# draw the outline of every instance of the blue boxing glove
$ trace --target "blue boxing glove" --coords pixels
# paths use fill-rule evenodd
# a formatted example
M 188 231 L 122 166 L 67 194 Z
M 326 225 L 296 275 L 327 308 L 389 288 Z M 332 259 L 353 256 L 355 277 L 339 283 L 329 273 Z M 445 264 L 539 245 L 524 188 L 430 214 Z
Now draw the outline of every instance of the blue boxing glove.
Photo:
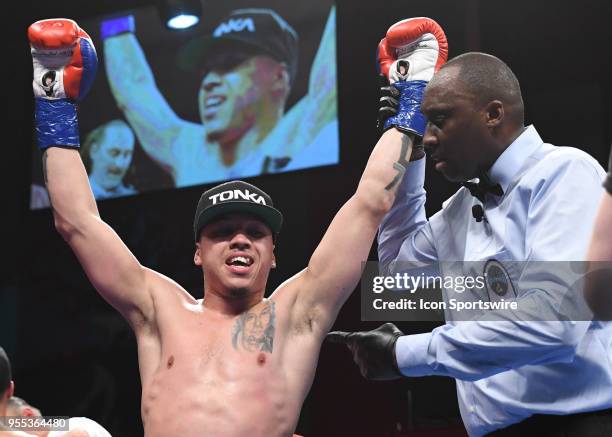
M 377 56 L 379 72 L 387 78 L 389 82 L 399 93 L 391 93 L 393 100 L 391 106 L 396 106 L 395 111 L 390 111 L 383 124 L 384 130 L 394 127 L 406 133 L 412 133 L 422 138 L 427 120 L 420 110 L 425 87 L 436 71 L 446 62 L 448 54 L 448 44 L 442 28 L 432 19 L 423 17 L 401 20 L 391 26 L 387 32 L 386 37 L 381 40 L 378 47 Z
M 37 141 L 39 148 L 44 149 L 52 146 L 79 147 L 78 120 L 76 110 L 76 102 L 80 100 L 87 94 L 93 83 L 97 67 L 97 55 L 90 37 L 74 21 L 67 19 L 38 20 L 28 28 L 28 34 L 33 62 L 33 88 L 35 99 Z

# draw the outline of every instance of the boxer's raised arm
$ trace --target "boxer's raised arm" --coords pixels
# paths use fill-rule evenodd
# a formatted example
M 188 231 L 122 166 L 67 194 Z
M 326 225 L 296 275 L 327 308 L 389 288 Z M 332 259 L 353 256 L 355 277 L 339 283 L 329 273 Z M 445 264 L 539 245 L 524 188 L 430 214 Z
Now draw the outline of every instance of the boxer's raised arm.
M 169 105 L 157 86 L 153 74 L 142 49 L 134 33 L 134 17 L 125 16 L 104 21 L 101 26 L 101 35 L 104 41 L 103 48 L 106 72 L 111 91 L 118 105 L 135 131 L 140 143 L 148 155 L 173 173 L 175 156 L 171 149 L 177 144 L 182 130 L 187 128 L 193 124 L 180 119 Z
M 43 171 L 52 206 L 56 227 L 74 251 L 90 280 L 103 297 L 129 320 L 135 329 L 145 321 L 151 321 L 153 316 L 153 302 L 147 283 L 147 271 L 142 267 L 113 230 L 101 220 L 78 149 L 79 145 L 76 101 L 82 99 L 91 86 L 97 65 L 96 53 L 90 38 L 74 21 L 63 19 L 37 21 L 28 30 L 34 67 L 33 87 L 36 100 L 36 126 L 38 146 L 43 150 Z
M 297 126 L 297 137 L 302 139 L 303 147 L 311 143 L 320 131 L 337 117 L 337 107 L 336 103 L 337 95 L 336 54 L 336 29 L 335 24 L 336 18 L 335 7 L 332 7 L 311 68 L 309 78 L 308 90 Z M 299 151 L 294 149 L 292 155 Z
M 105 300 L 119 311 L 134 325 L 144 321 L 151 321 L 153 314 L 153 304 L 147 284 L 145 270 L 113 230 L 100 218 L 83 163 L 77 150 L 50 146 L 43 154 L 43 169 L 51 203 L 56 228 L 73 250 L 91 282 Z
M 424 115 L 419 110 L 426 84 L 446 60 L 448 47 L 443 30 L 436 22 L 428 18 L 416 18 L 401 21 L 391 26 L 378 47 L 378 60 L 380 71 L 394 88 L 393 98 L 381 98 L 381 106 L 392 111 L 382 111 L 385 132 L 373 150 L 355 193 L 341 209 L 333 220 L 302 276 L 295 307 L 297 320 L 307 318 L 309 326 L 318 326 L 318 333 L 325 333 L 331 326 L 340 308 L 357 284 L 379 225 L 394 203 L 396 191 L 404 176 L 415 145 L 420 145 L 426 122 Z
M 335 7 L 332 7 L 325 26 L 321 40 L 310 71 L 307 94 L 291 107 L 262 143 L 260 146 L 268 156 L 287 156 L 293 159 L 297 156 L 315 140 L 322 130 L 337 118 L 337 100 L 336 51 Z
M 412 151 L 412 138 L 396 129 L 390 129 L 384 133 L 372 152 L 355 194 L 348 200 L 335 216 L 321 242 L 313 254 L 307 268 L 302 275 L 295 307 L 297 318 L 308 317 L 323 335 L 330 328 L 341 306 L 352 292 L 360 279 L 364 261 L 366 261 L 379 224 L 386 213 L 392 206 L 397 188 L 403 176 Z

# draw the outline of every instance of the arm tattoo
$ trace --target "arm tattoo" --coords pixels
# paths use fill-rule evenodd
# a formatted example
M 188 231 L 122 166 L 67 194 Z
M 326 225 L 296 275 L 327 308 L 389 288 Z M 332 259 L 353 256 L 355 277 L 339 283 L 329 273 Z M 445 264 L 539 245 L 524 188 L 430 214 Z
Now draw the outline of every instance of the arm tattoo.
M 391 190 L 402 180 L 406 170 L 406 166 L 407 166 L 409 162 L 406 158 L 407 158 L 408 148 L 408 138 L 402 138 L 402 144 L 400 154 L 398 161 L 393 164 L 393 168 L 398 172 L 393 179 L 385 188 L 385 190 Z
M 239 316 L 235 323 L 232 335 L 232 346 L 237 350 L 241 347 L 250 352 L 258 351 L 268 352 L 272 353 L 275 328 L 275 302 L 267 300 L 263 304 L 252 308 Z

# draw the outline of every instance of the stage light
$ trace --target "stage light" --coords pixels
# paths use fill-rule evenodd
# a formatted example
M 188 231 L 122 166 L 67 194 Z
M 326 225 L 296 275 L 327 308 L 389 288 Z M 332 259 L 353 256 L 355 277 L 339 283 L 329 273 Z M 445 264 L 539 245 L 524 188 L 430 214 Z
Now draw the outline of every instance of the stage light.
M 194 26 L 199 22 L 202 11 L 201 0 L 158 0 L 158 11 L 163 23 L 170 29 L 185 29 Z

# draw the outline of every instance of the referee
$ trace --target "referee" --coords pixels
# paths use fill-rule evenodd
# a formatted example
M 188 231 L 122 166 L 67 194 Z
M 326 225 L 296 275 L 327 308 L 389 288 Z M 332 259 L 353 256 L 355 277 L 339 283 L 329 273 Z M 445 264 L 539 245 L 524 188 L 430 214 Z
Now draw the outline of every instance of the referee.
M 466 53 L 446 63 L 427 86 L 421 110 L 429 120 L 423 138 L 424 147 L 430 149 L 435 168 L 449 180 L 464 184 L 430 219 L 425 218 L 425 159 L 410 162 L 394 205 L 379 228 L 378 255 L 383 270 L 394 275 L 403 260 L 432 265 L 444 260 L 495 261 L 499 269 L 509 262 L 523 261 L 527 269 L 543 261 L 567 262 L 585 260 L 606 172 L 590 155 L 571 147 L 558 147 L 545 143 L 533 126 L 525 126 L 523 101 L 518 81 L 508 66 L 496 57 L 481 53 Z M 484 319 L 450 322 L 427 333 L 405 335 L 390 323 L 370 332 L 329 334 L 330 340 L 347 344 L 364 377 L 375 379 L 436 375 L 455 377 L 461 417 L 470 436 L 612 436 L 612 367 L 610 357 L 612 346 L 612 325 L 580 316 L 581 321 L 553 321 L 577 319 L 544 316 L 519 320 L 491 310 Z M 550 262 L 546 268 L 519 275 L 522 287 L 512 299 L 549 315 L 559 311 L 559 296 L 578 301 L 580 293 L 567 293 L 572 284 L 564 282 L 565 271 L 554 271 Z M 612 214 L 611 196 L 606 195 L 602 209 L 607 221 L 598 223 L 609 234 Z M 609 260 L 612 246 L 607 238 L 605 244 Z

